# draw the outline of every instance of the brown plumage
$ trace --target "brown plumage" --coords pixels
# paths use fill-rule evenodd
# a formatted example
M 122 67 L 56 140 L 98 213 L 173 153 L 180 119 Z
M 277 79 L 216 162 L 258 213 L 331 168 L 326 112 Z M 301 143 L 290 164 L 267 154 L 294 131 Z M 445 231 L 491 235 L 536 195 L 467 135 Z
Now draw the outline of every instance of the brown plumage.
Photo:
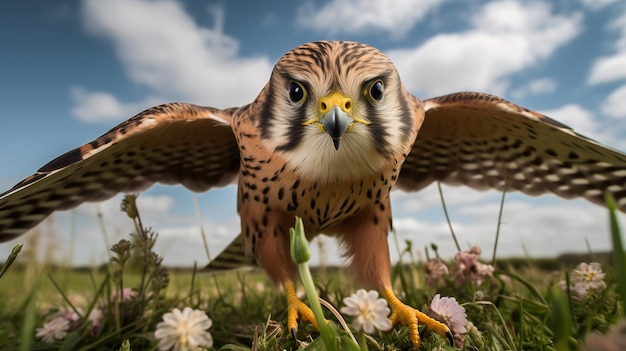
M 240 108 L 223 110 L 178 103 L 162 105 L 142 112 L 92 142 L 60 156 L 0 196 L 0 242 L 14 238 L 40 222 L 54 210 L 71 208 L 85 201 L 99 201 L 120 192 L 139 191 L 156 182 L 179 183 L 196 192 L 237 181 L 242 246 L 276 283 L 282 283 L 290 297 L 297 272 L 290 259 L 288 231 L 297 216 L 302 217 L 309 239 L 321 232 L 334 235 L 341 241 L 359 282 L 380 289 L 392 305 L 392 320 L 409 326 L 412 343 L 418 346 L 417 321 L 423 322 L 440 334 L 450 333 L 447 328 L 399 302 L 392 293 L 387 235 L 392 223 L 389 193 L 393 187 L 415 192 L 435 181 L 484 189 L 517 190 L 532 195 L 550 192 L 566 198 L 583 197 L 601 204 L 606 190 L 616 197 L 620 210 L 626 210 L 626 156 L 579 135 L 558 122 L 494 96 L 477 93 L 457 93 L 422 102 L 404 90 L 394 65 L 381 52 L 364 44 L 349 42 L 318 42 L 299 46 L 283 56 L 276 64 L 269 81 L 254 102 Z M 298 313 L 309 320 L 311 311 L 289 299 L 290 328 L 296 328 L 294 315 Z

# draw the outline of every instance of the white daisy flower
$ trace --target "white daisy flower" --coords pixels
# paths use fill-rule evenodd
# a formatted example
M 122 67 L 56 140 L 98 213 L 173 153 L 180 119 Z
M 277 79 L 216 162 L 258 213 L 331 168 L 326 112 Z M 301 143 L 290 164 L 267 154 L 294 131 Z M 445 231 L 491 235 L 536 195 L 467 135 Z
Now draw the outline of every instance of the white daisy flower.
M 589 264 L 582 262 L 572 271 L 571 277 L 571 281 L 575 284 L 581 283 L 587 285 L 591 291 L 600 292 L 606 287 L 606 283 L 604 281 L 605 273 L 603 273 L 600 263 L 592 262 Z
M 66 337 L 70 324 L 68 319 L 61 317 L 57 317 L 44 324 L 42 328 L 37 328 L 36 333 L 36 337 L 41 338 L 45 342 L 50 344 L 57 340 L 61 340 Z
M 569 286 L 572 297 L 572 299 L 579 302 L 585 300 L 590 293 L 600 293 L 606 288 L 606 284 L 603 280 L 605 276 L 599 263 L 593 262 L 589 264 L 582 262 L 576 268 L 571 271 L 570 278 L 570 286 Z M 567 289 L 567 285 L 565 280 L 558 282 L 562 289 Z
M 194 310 L 189 307 L 185 307 L 182 312 L 177 308 L 173 309 L 171 313 L 167 313 L 163 315 L 163 322 L 158 323 L 154 336 L 159 339 L 158 348 L 162 351 L 168 350 L 185 351 L 198 350 L 200 346 L 207 347 L 211 347 L 213 343 L 212 335 L 206 330 L 211 327 L 212 322 L 204 311 L 198 310 Z
M 345 306 L 339 310 L 344 314 L 356 317 L 352 324 L 355 330 L 362 330 L 369 335 L 376 329 L 384 331 L 388 330 L 392 327 L 392 323 L 388 317 L 390 313 L 390 309 L 385 299 L 379 297 L 378 291 L 373 290 L 367 291 L 360 289 L 354 294 L 343 299 Z

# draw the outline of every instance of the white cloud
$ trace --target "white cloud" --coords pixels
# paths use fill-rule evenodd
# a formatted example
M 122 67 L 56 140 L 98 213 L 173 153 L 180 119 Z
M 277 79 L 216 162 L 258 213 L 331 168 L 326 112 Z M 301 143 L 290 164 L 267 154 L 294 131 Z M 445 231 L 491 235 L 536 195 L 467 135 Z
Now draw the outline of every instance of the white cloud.
M 554 14 L 549 4 L 541 2 L 521 2 L 509 0 L 486 3 L 477 13 L 471 15 L 471 28 L 466 32 L 438 34 L 416 48 L 391 50 L 387 53 L 395 63 L 407 88 L 412 91 L 428 96 L 444 94 L 462 90 L 488 91 L 497 94 L 502 94 L 509 85 L 508 77 L 534 65 L 539 61 L 547 59 L 557 49 L 577 36 L 580 32 L 582 25 L 582 13 Z
M 588 80 L 588 84 L 599 84 L 624 79 L 626 78 L 626 49 L 625 51 L 619 52 L 613 55 L 599 58 L 593 64 Z
M 149 96 L 146 101 L 180 100 L 222 108 L 246 104 L 254 99 L 268 79 L 272 66 L 267 57 L 257 57 L 243 58 L 238 56 L 238 44 L 236 40 L 224 34 L 221 29 L 223 14 L 219 8 L 211 7 L 210 11 L 215 21 L 215 28 L 200 27 L 178 2 L 167 0 L 158 1 L 136 0 L 114 0 L 108 1 L 84 0 L 81 18 L 89 31 L 111 41 L 117 56 L 121 61 L 130 79 L 140 86 L 147 88 Z M 78 95 L 74 112 L 77 117 L 91 120 L 129 117 L 127 110 L 140 103 L 120 103 L 114 95 L 104 92 L 88 92 L 83 89 Z
M 74 104 L 71 111 L 72 114 L 79 119 L 86 122 L 117 121 L 129 118 L 149 107 L 162 103 L 156 99 L 150 98 L 145 101 L 126 103 L 122 102 L 110 93 L 106 92 L 88 92 L 84 87 L 76 86 L 70 89 L 71 98 Z
M 523 255 L 524 245 L 532 257 L 551 256 L 562 252 L 585 251 L 585 239 L 589 239 L 593 251 L 607 250 L 610 246 L 606 211 L 599 206 L 592 205 L 582 200 L 570 201 L 551 196 L 531 198 L 518 193 L 507 194 L 498 252 L 500 257 Z M 108 246 L 129 235 L 133 230 L 132 222 L 119 208 L 121 195 L 104 202 L 79 207 L 75 212 L 69 211 L 58 212 L 48 223 L 38 227 L 42 235 L 40 257 L 47 255 L 56 258 L 58 262 L 71 262 L 76 265 L 100 264 L 107 259 L 108 249 L 97 221 L 97 211 L 101 212 L 107 232 Z M 201 266 L 208 262 L 196 217 L 192 214 L 173 214 L 174 210 L 182 204 L 169 196 L 147 194 L 141 195 L 138 199 L 144 225 L 153 228 L 159 235 L 155 251 L 164 257 L 164 263 L 173 266 L 191 266 L 195 261 Z M 415 250 L 420 252 L 431 243 L 437 244 L 444 258 L 451 259 L 456 251 L 447 225 L 444 220 L 435 186 L 431 186 L 420 192 L 393 197 L 394 223 L 402 251 L 405 240 L 412 240 Z M 489 260 L 493 246 L 498 215 L 500 194 L 496 191 L 478 192 L 465 187 L 443 187 L 455 231 L 463 249 L 475 244 L 483 248 L 483 258 Z M 239 234 L 239 220 L 233 209 L 232 216 L 206 218 L 202 220 L 212 257 L 216 255 Z M 337 244 L 331 239 L 326 238 L 325 253 L 326 263 L 339 264 L 343 263 Z M 404 204 L 414 198 L 427 199 L 424 207 L 410 208 Z M 399 256 L 392 235 L 389 240 L 392 261 L 396 262 Z M 5 257 L 13 246 L 11 242 L 0 246 L 0 257 Z M 318 262 L 320 255 L 317 245 L 312 245 L 314 255 L 313 262 Z M 76 227 L 76 239 L 71 246 L 70 229 Z M 27 242 L 26 236 L 12 242 Z M 212 212 L 206 209 L 200 210 L 205 215 Z M 428 207 L 439 213 L 433 216 Z
M 617 2 L 617 0 L 582 0 L 582 4 L 592 10 L 595 11 L 599 10 L 607 6 Z
M 498 257 L 523 256 L 525 248 L 532 257 L 551 256 L 566 252 L 586 252 L 585 239 L 589 240 L 593 251 L 609 250 L 610 246 L 607 212 L 603 208 L 580 201 L 569 201 L 547 196 L 540 199 L 531 199 L 518 193 L 508 194 L 505 202 L 499 240 Z M 458 206 L 448 203 L 454 230 L 462 250 L 474 245 L 483 248 L 483 259 L 490 260 L 495 240 L 499 208 L 499 201 Z M 452 258 L 456 250 L 448 225 L 439 218 L 424 217 L 417 213 L 412 217 L 394 217 L 394 224 L 401 244 L 405 240 L 412 241 L 416 250 L 421 251 L 432 243 L 436 244 L 444 258 Z
M 626 51 L 626 8 L 622 7 L 622 13 L 614 20 L 609 23 L 609 30 L 615 30 L 620 32 L 620 36 L 615 44 L 615 48 L 620 51 Z
M 588 79 L 588 84 L 597 84 L 626 79 L 626 7 L 621 14 L 614 19 L 610 21 L 606 28 L 610 32 L 619 32 L 618 36 L 612 46 L 615 52 L 611 55 L 601 57 L 595 60 L 592 66 Z
M 137 205 L 140 211 L 141 216 L 149 220 L 158 219 L 164 223 L 172 222 L 173 217 L 171 213 L 176 203 L 173 197 L 165 195 L 153 195 L 145 193 L 137 197 Z M 98 203 L 88 203 L 76 209 L 81 213 L 81 216 L 89 217 L 93 219 L 96 218 L 96 212 L 100 212 L 105 222 L 113 225 L 117 220 L 108 218 L 113 218 L 122 213 L 120 205 L 124 195 L 118 194 L 112 198 Z
M 610 82 L 619 81 L 626 79 L 626 6 L 622 13 L 608 24 L 607 29 L 610 31 L 618 31 L 619 35 L 613 45 L 615 52 L 614 54 L 598 58 L 593 64 L 588 79 L 588 84 L 598 84 Z M 608 95 L 601 108 L 603 113 L 610 117 L 617 118 L 626 117 L 626 85 L 621 85 Z
M 158 230 L 159 235 L 155 249 L 159 254 L 163 256 L 165 264 L 180 266 L 192 266 L 195 260 L 200 267 L 210 263 L 205 250 L 200 227 L 196 224 L 191 224 L 187 227 L 181 226 L 163 227 Z M 204 221 L 203 226 L 211 258 L 215 258 L 224 248 L 234 240 L 240 231 L 239 219 L 233 214 L 233 218 L 219 222 L 211 221 Z
M 602 109 L 603 113 L 611 117 L 616 118 L 621 118 L 626 117 L 626 84 L 621 86 L 612 92 L 606 99 L 603 104 Z
M 393 210 L 401 214 L 416 213 L 420 211 L 431 209 L 437 209 L 442 215 L 441 204 L 441 199 L 435 183 L 426 188 L 417 192 L 406 192 L 398 190 L 391 193 L 391 198 L 393 202 Z M 447 206 L 454 205 L 458 206 L 471 204 L 475 205 L 487 201 L 491 201 L 495 199 L 494 194 L 490 192 L 480 191 L 466 187 L 459 187 L 442 184 L 442 192 Z
M 594 250 L 608 249 L 609 245 L 608 216 L 603 208 L 589 204 L 585 204 L 581 201 L 575 202 L 555 198 L 547 204 L 542 204 L 540 200 L 526 201 L 506 201 L 504 210 L 502 230 L 500 238 L 502 239 L 500 248 L 503 253 L 517 251 L 521 253 L 521 243 L 531 250 L 532 255 L 552 255 L 556 252 L 577 251 L 585 251 L 584 238 L 589 238 L 593 243 Z M 495 216 L 481 216 L 483 211 L 490 213 L 484 208 L 470 207 L 465 210 L 466 215 L 472 216 L 479 224 L 475 227 L 483 229 L 471 231 L 467 234 L 470 242 L 485 241 L 485 235 L 491 244 L 495 235 Z M 493 203 L 491 212 L 495 212 L 498 205 Z
M 300 25 L 325 33 L 334 34 L 346 33 L 350 34 L 361 33 L 383 32 L 395 37 L 400 37 L 404 35 L 420 20 L 429 12 L 437 8 L 444 0 L 425 0 L 421 1 L 405 0 L 392 0 L 388 1 L 372 0 L 333 0 L 316 9 L 317 4 L 308 1 L 299 8 L 297 20 Z
M 110 246 L 122 239 L 130 240 L 129 234 L 135 231 L 130 218 L 119 208 L 123 195 L 118 195 L 108 200 L 97 203 L 86 203 L 73 210 L 56 212 L 34 230 L 25 235 L 0 246 L 0 257 L 5 257 L 13 246 L 18 243 L 27 243 L 25 250 L 34 249 L 39 252 L 38 257 L 42 259 L 50 258 L 59 263 L 71 263 L 75 265 L 98 265 L 106 261 L 110 252 Z M 181 211 L 184 204 L 169 195 L 151 195 L 152 189 L 138 197 L 138 206 L 144 226 L 154 229 L 159 235 L 153 251 L 164 257 L 164 264 L 172 266 L 191 266 L 195 261 L 201 266 L 208 263 L 198 221 L 194 214 Z M 215 209 L 216 205 L 209 204 L 208 208 L 201 203 L 200 210 L 202 223 L 210 249 L 211 255 L 215 256 L 235 238 L 240 231 L 238 217 L 234 209 L 226 215 Z M 28 238 L 34 235 L 40 235 L 39 248 L 33 246 Z M 214 190 L 212 196 L 219 196 L 220 192 L 234 195 L 233 190 Z M 185 199 L 190 199 L 191 193 Z
M 618 32 L 619 34 L 612 46 L 616 53 L 611 55 L 598 58 L 593 64 L 588 80 L 588 84 L 597 84 L 615 81 L 626 78 L 626 6 L 620 15 L 609 22 L 606 28 L 608 32 Z
M 514 98 L 518 99 L 522 99 L 528 95 L 536 95 L 552 93 L 556 90 L 556 82 L 550 78 L 545 77 L 532 80 L 526 84 L 512 91 L 511 94 Z
M 558 108 L 550 110 L 543 110 L 541 113 L 562 123 L 569 126 L 579 133 L 588 136 L 598 135 L 600 127 L 592 112 L 583 108 L 579 105 L 571 103 Z
M 144 226 L 152 228 L 158 233 L 158 238 L 153 251 L 164 257 L 164 264 L 174 266 L 191 266 L 195 262 L 202 266 L 208 263 L 198 219 L 194 214 L 180 211 L 182 206 L 181 202 L 168 195 L 152 195 L 144 193 L 136 200 Z M 230 215 L 212 216 L 211 211 L 200 207 L 201 220 L 209 247 L 210 254 L 214 257 L 236 237 L 240 231 L 239 220 L 234 208 Z M 122 238 L 128 238 L 128 234 L 133 231 L 132 222 L 120 209 L 121 195 L 111 200 L 98 204 L 103 216 L 106 229 L 121 228 L 115 231 L 118 235 L 109 234 L 113 243 Z M 188 199 L 194 195 L 189 194 L 183 199 Z M 90 205 L 79 207 L 79 210 L 90 206 Z M 217 196 L 216 192 L 210 195 Z

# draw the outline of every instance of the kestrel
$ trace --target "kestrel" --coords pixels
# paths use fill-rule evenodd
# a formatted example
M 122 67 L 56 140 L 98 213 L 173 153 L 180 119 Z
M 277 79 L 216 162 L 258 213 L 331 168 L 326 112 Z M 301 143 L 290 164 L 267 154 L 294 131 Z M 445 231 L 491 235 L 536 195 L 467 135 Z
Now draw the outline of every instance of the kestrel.
M 297 215 L 302 218 L 309 240 L 320 233 L 334 235 L 342 244 L 358 282 L 379 289 L 390 303 L 393 323 L 408 326 L 413 346 L 419 347 L 418 321 L 443 336 L 452 337 L 448 328 L 399 301 L 392 289 L 387 235 L 392 225 L 390 191 L 395 188 L 415 192 L 435 181 L 481 189 L 515 190 L 534 195 L 550 192 L 565 198 L 582 197 L 602 205 L 606 191 L 614 195 L 622 212 L 626 209 L 626 156 L 582 136 L 555 120 L 492 95 L 463 92 L 421 101 L 406 91 L 392 62 L 377 49 L 357 42 L 314 42 L 294 48 L 278 60 L 265 87 L 250 105 L 222 110 L 182 103 L 171 103 L 151 108 L 125 121 L 93 141 L 56 158 L 0 196 L 0 242 L 17 237 L 56 210 L 72 208 L 86 201 L 101 201 L 119 192 L 137 192 L 157 182 L 169 184 L 179 183 L 196 192 L 237 182 L 242 247 L 276 284 L 282 284 L 288 298 L 288 328 L 297 331 L 297 317 L 315 323 L 309 308 L 295 297 L 294 284 L 298 273 L 290 258 L 288 231 Z

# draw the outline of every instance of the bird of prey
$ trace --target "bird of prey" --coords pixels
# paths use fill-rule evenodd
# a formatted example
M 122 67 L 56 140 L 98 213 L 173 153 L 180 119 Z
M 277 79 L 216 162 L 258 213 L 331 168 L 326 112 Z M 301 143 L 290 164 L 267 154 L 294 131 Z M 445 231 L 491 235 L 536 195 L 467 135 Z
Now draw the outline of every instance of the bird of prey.
M 241 107 L 222 110 L 183 103 L 168 103 L 139 113 L 93 141 L 59 156 L 0 196 L 0 242 L 19 236 L 56 210 L 72 208 L 84 202 L 105 200 L 117 193 L 141 191 L 154 183 L 181 184 L 195 192 L 237 182 L 237 208 L 241 221 L 241 243 L 244 250 L 288 296 L 288 329 L 297 331 L 297 317 L 315 323 L 309 308 L 295 297 L 296 267 L 290 258 L 288 232 L 296 216 L 301 217 L 309 240 L 320 233 L 334 235 L 342 244 L 357 280 L 363 285 L 379 289 L 390 304 L 392 323 L 407 325 L 413 346 L 419 347 L 418 321 L 442 336 L 451 336 L 449 328 L 401 302 L 393 292 L 387 236 L 392 226 L 390 190 L 417 191 L 436 181 L 480 189 L 494 188 L 503 191 L 519 191 L 531 195 L 552 193 L 565 198 L 582 197 L 601 205 L 606 192 L 613 194 L 621 211 L 626 210 L 626 156 L 585 137 L 553 119 L 489 94 L 462 92 L 422 101 L 405 90 L 393 62 L 377 49 L 361 43 L 328 41 L 303 44 L 289 51 L 276 62 L 268 83 L 253 102 Z

